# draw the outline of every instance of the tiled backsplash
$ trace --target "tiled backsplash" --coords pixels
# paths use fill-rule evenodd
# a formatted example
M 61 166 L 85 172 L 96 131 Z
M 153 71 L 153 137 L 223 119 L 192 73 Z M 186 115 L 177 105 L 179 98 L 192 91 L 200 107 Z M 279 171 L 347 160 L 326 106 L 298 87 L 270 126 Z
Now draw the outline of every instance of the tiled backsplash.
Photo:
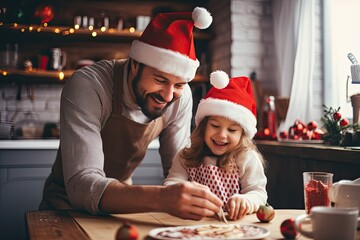
M 15 117 L 16 112 L 20 115 L 25 112 L 32 111 L 36 112 L 39 116 L 39 120 L 46 122 L 48 121 L 55 122 L 59 122 L 60 95 L 63 85 L 5 85 L 1 89 L 1 104 L 0 108 L 1 114 L 1 122 L 9 121 Z M 14 119 L 15 122 L 19 119 Z
M 38 128 L 43 128 L 47 123 L 58 124 L 60 119 L 60 97 L 63 86 L 61 85 L 26 85 L 10 84 L 8 85 L 1 85 L 0 92 L 0 122 L 5 123 L 9 122 L 18 127 L 18 125 L 24 123 L 37 122 Z M 6 138 L 3 135 L 2 138 Z

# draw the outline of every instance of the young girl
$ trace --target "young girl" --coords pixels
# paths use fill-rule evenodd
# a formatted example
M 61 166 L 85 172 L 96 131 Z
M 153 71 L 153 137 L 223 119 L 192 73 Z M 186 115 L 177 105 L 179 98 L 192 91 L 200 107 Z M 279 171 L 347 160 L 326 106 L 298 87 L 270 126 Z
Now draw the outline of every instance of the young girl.
M 195 117 L 196 127 L 191 136 L 191 146 L 185 148 L 179 152 L 174 160 L 168 175 L 164 181 L 165 185 L 186 181 L 194 181 L 205 185 L 222 200 L 224 204 L 223 208 L 228 212 L 228 218 L 232 220 L 240 219 L 245 215 L 257 211 L 260 205 L 266 204 L 267 198 L 266 185 L 267 179 L 264 173 L 264 160 L 254 144 L 252 139 L 256 132 L 256 105 L 250 79 L 243 77 L 229 79 L 228 75 L 222 71 L 215 71 L 210 76 L 210 81 L 213 86 L 199 104 Z

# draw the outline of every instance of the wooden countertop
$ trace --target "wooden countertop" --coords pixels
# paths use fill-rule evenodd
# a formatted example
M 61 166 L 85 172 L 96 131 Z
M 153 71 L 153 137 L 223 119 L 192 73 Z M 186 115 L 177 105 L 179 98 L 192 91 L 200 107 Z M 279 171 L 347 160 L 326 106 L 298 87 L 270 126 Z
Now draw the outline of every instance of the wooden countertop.
M 274 141 L 256 140 L 256 144 L 261 152 L 265 152 L 269 154 L 275 154 L 279 156 L 284 156 L 291 157 L 293 156 L 297 158 L 309 159 L 329 161 L 335 162 L 360 164 L 360 148 L 358 149 L 354 147 L 341 147 L 328 145 L 324 144 L 310 143 L 302 143 L 284 142 Z
M 29 239 L 33 240 L 42 239 L 73 239 L 114 240 L 117 229 L 121 226 L 125 220 L 137 227 L 140 233 L 139 239 L 153 239 L 148 236 L 149 231 L 155 228 L 170 226 L 182 226 L 220 223 L 216 218 L 209 218 L 199 221 L 185 220 L 163 213 L 154 213 L 150 212 L 133 214 L 117 214 L 109 216 L 94 216 L 87 214 L 77 212 L 57 211 L 31 211 L 26 213 L 27 226 L 28 226 Z M 270 223 L 260 223 L 255 214 L 248 215 L 238 221 L 229 221 L 229 223 L 252 224 L 268 229 L 271 235 L 263 239 L 283 239 L 280 230 L 280 225 L 285 219 L 294 218 L 300 215 L 305 214 L 304 210 L 288 210 L 275 210 L 275 217 Z M 298 239 L 309 239 L 301 235 Z M 360 233 L 358 230 L 358 235 L 360 238 Z

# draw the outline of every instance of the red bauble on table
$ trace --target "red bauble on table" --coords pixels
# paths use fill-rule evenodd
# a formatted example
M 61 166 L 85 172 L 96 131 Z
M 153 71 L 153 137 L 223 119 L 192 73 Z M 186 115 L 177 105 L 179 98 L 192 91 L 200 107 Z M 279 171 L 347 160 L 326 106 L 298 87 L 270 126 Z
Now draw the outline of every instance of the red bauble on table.
M 137 240 L 139 236 L 139 234 L 138 229 L 134 226 L 130 224 L 127 222 L 126 222 L 117 230 L 115 238 L 117 240 Z
M 265 205 L 261 205 L 257 211 L 256 214 L 257 218 L 262 222 L 267 222 L 271 221 L 274 217 L 275 216 L 275 212 L 272 206 L 267 203 Z
M 287 219 L 283 221 L 280 227 L 281 232 L 283 236 L 287 239 L 294 239 L 296 238 L 298 234 L 296 228 L 295 229 L 295 224 L 294 219 Z

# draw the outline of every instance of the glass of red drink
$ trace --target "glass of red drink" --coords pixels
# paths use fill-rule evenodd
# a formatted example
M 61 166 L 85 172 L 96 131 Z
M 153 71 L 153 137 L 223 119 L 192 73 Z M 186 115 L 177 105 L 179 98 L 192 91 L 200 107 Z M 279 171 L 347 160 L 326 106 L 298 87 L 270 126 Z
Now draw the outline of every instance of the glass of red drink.
M 326 206 L 330 207 L 330 202 L 328 194 L 328 191 L 331 186 L 333 182 L 333 174 L 324 172 L 304 172 L 303 175 L 304 187 L 304 191 L 305 209 L 307 214 L 309 214 L 312 207 L 317 206 Z

